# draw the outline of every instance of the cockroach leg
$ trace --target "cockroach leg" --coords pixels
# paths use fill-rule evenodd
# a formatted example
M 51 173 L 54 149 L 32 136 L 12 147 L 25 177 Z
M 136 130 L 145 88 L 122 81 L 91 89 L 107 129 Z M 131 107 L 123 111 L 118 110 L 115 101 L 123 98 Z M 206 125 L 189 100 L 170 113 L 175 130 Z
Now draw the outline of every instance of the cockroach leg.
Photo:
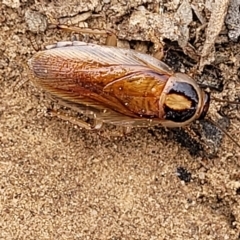
M 206 28 L 208 24 L 206 23 L 203 24 L 199 27 L 196 29 L 196 34 L 194 43 L 195 45 L 198 41 L 200 37 L 201 31 L 202 31 Z
M 117 38 L 115 34 L 112 31 L 108 30 L 91 29 L 87 28 L 83 28 L 72 26 L 71 26 L 60 24 L 52 24 L 52 26 L 55 25 L 54 26 L 63 30 L 71 31 L 80 33 L 85 34 L 89 34 L 98 35 L 107 36 L 106 45 L 109 46 L 116 46 L 117 44 Z
M 163 45 L 161 41 L 156 37 L 153 31 L 150 31 L 149 34 L 149 38 L 154 45 L 154 52 L 153 56 L 158 59 L 161 60 L 162 60 L 163 56 L 164 56 L 163 49 Z
M 56 28 L 61 29 L 67 31 L 75 32 L 83 34 L 91 34 L 104 36 L 111 37 L 111 40 L 108 40 L 110 44 L 109 46 L 116 46 L 116 44 L 113 39 L 112 36 L 115 35 L 112 31 L 108 30 L 93 29 L 87 28 L 83 28 L 75 26 L 71 26 L 63 24 L 61 24 L 54 19 L 51 15 L 52 14 L 47 14 L 49 21 L 50 19 L 50 23 L 48 27 L 49 28 Z
M 50 115 L 56 117 L 57 117 L 65 121 L 68 121 L 75 125 L 80 126 L 78 127 L 83 128 L 87 130 L 97 130 L 101 128 L 102 126 L 102 121 L 98 119 L 94 119 L 94 120 L 93 124 L 90 124 L 82 120 L 75 117 L 68 116 L 65 114 L 64 113 L 52 110 L 49 110 Z
M 116 35 L 112 33 L 113 34 L 110 34 L 107 36 L 106 43 L 107 46 L 117 46 L 117 39 Z
M 109 36 L 107 35 L 112 34 L 112 32 L 107 30 L 92 29 L 88 28 L 82 28 L 74 26 L 70 26 L 62 24 L 57 24 L 56 27 L 67 31 L 71 31 L 85 34 L 91 34 L 98 35 Z
M 62 112 L 51 110 L 49 110 L 50 115 L 53 117 L 58 117 L 58 118 L 71 123 L 78 126 L 83 129 L 90 130 L 97 130 L 98 132 L 99 135 L 105 138 L 107 138 L 109 139 L 113 137 L 122 137 L 130 133 L 133 127 L 119 126 L 113 131 L 114 130 L 108 131 L 109 130 L 98 131 L 99 130 L 102 128 L 103 123 L 100 119 L 96 118 L 93 119 L 93 123 L 91 124 L 84 121 L 78 118 L 69 116 L 65 114 Z M 121 127 L 120 128 L 120 129 L 117 128 Z
M 36 41 L 36 36 L 33 36 L 33 34 L 28 34 L 29 36 L 28 35 L 31 44 L 34 49 L 36 52 L 40 50 L 40 48 Z

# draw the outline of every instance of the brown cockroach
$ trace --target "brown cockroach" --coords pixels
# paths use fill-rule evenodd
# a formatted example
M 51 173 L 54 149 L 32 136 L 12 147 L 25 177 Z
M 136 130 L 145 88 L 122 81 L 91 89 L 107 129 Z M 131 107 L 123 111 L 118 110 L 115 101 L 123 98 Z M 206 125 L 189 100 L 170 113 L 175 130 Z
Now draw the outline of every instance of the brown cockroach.
M 103 123 L 107 123 L 129 127 L 146 127 L 156 125 L 161 125 L 165 127 L 181 127 L 189 124 L 195 120 L 204 118 L 209 108 L 210 100 L 210 94 L 201 89 L 197 82 L 186 74 L 173 72 L 165 63 L 149 55 L 138 52 L 134 50 L 120 48 L 109 46 L 103 46 L 82 42 L 77 41 L 73 42 L 60 42 L 55 45 L 49 46 L 47 50 L 38 52 L 29 60 L 28 64 L 32 73 L 32 80 L 47 92 L 60 99 L 70 106 L 77 106 L 80 112 L 84 112 L 93 116 L 94 122 L 93 126 L 79 119 L 78 124 L 82 127 L 88 129 L 100 129 Z M 238 146 L 240 145 L 230 137 Z

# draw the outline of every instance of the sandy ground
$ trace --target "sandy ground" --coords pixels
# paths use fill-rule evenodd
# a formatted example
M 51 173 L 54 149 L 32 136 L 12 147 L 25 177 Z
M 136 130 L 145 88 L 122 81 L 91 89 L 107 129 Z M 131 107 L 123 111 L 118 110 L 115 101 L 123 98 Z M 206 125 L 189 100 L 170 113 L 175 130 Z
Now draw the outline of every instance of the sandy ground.
M 70 5 L 65 8 L 51 8 L 51 4 L 45 9 L 31 1 L 5 1 L 0 6 L 1 11 L 0 22 L 0 158 L 0 239 L 109 239 L 113 240 L 130 239 L 240 239 L 240 192 L 239 149 L 229 139 L 224 138 L 216 155 L 212 158 L 190 151 L 176 140 L 173 133 L 158 128 L 146 129 L 135 129 L 127 136 L 107 139 L 95 132 L 89 132 L 59 119 L 48 116 L 47 109 L 56 107 L 54 102 L 44 93 L 30 82 L 27 66 L 27 61 L 35 52 L 30 39 L 34 38 L 39 47 L 62 40 L 71 40 L 73 35 L 54 29 L 49 29 L 34 35 L 28 31 L 25 15 L 27 10 L 37 10 L 44 14 L 49 13 L 55 18 L 65 17 L 64 10 L 71 16 L 94 9 L 98 14 L 104 6 L 119 12 L 111 23 L 116 27 L 120 18 L 128 19 L 131 11 L 142 5 L 151 9 L 155 7 L 139 1 L 129 1 L 129 5 L 119 2 L 104 1 L 100 3 L 93 1 L 83 4 Z M 228 131 L 239 142 L 239 107 L 227 108 L 231 121 Z M 224 89 L 221 96 L 234 95 L 239 97 L 239 75 L 231 79 L 229 74 L 229 79 L 224 85 Z M 224 43 L 223 47 L 233 58 L 239 52 L 239 43 Z M 86 20 L 90 26 L 96 24 L 96 18 Z M 233 70 L 226 65 L 224 78 Z M 182 181 L 178 176 L 177 172 L 182 172 Z M 105 21 L 110 20 L 111 14 L 108 14 Z M 231 49 L 238 49 L 233 53 Z

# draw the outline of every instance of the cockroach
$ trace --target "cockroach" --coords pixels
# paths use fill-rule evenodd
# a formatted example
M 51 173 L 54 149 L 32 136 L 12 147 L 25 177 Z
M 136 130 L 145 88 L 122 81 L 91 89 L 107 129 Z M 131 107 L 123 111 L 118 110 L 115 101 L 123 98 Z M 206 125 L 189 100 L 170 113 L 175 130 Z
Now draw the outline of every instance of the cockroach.
M 199 87 L 198 83 L 186 74 L 173 72 L 170 67 L 163 62 L 149 55 L 138 52 L 134 50 L 114 47 L 110 46 L 103 46 L 77 41 L 73 42 L 60 42 L 51 46 L 46 50 L 38 52 L 29 60 L 28 64 L 32 74 L 32 80 L 39 86 L 47 92 L 64 102 L 69 106 L 73 106 L 80 111 L 92 116 L 94 120 L 94 124 L 90 124 L 80 120 L 77 123 L 82 127 L 88 129 L 100 129 L 103 123 L 107 123 L 129 127 L 146 127 L 156 125 L 161 125 L 165 127 L 182 127 L 187 125 L 198 119 L 203 119 L 206 115 L 208 111 L 210 102 L 210 94 Z M 237 142 L 229 136 L 235 143 L 239 146 Z

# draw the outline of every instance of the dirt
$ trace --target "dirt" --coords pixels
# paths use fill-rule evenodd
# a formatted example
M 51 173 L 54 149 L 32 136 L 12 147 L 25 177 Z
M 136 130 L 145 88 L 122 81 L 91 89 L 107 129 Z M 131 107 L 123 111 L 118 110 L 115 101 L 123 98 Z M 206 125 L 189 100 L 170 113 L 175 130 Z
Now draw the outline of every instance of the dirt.
M 36 51 L 58 41 L 81 40 L 102 44 L 106 41 L 104 37 L 76 34 L 48 27 L 47 21 L 62 21 L 67 24 L 83 21 L 78 26 L 114 30 L 120 40 L 119 44 L 136 48 L 144 45 L 143 52 L 153 53 L 151 33 L 152 29 L 156 36 L 164 45 L 164 60 L 176 70 L 191 74 L 191 70 L 196 69 L 196 79 L 216 97 L 232 101 L 240 101 L 239 63 L 240 59 L 239 51 L 238 26 L 234 27 L 238 15 L 232 6 L 239 5 L 238 1 L 222 1 L 228 11 L 223 10 L 220 19 L 229 19 L 222 26 L 208 51 L 200 70 L 199 63 L 206 39 L 212 40 L 204 35 L 210 30 L 201 26 L 210 21 L 211 15 L 216 14 L 212 1 L 157 1 L 153 0 L 111 1 L 79 1 L 73 0 L 67 4 L 63 1 L 33 1 L 3 0 L 0 4 L 1 15 L 0 20 L 1 33 L 0 40 L 0 163 L 0 239 L 160 239 L 240 239 L 240 173 L 239 169 L 240 150 L 229 138 L 207 127 L 205 122 L 200 129 L 193 124 L 188 131 L 163 129 L 159 127 L 134 129 L 131 133 L 122 137 L 103 137 L 99 132 L 83 130 L 66 121 L 48 115 L 48 109 L 57 109 L 62 108 L 46 94 L 31 83 L 27 63 Z M 222 127 L 239 143 L 240 118 L 238 105 L 212 101 L 208 116 L 219 119 L 219 125 L 227 118 L 227 123 Z M 193 130 L 198 130 L 193 139 L 187 134 Z M 193 14 L 190 18 L 185 16 L 186 11 Z M 111 131 L 111 127 L 107 126 L 103 131 Z M 208 149 L 214 144 L 214 150 Z M 201 33 L 196 38 L 197 30 Z M 74 114 L 71 110 L 67 109 L 69 113 Z

